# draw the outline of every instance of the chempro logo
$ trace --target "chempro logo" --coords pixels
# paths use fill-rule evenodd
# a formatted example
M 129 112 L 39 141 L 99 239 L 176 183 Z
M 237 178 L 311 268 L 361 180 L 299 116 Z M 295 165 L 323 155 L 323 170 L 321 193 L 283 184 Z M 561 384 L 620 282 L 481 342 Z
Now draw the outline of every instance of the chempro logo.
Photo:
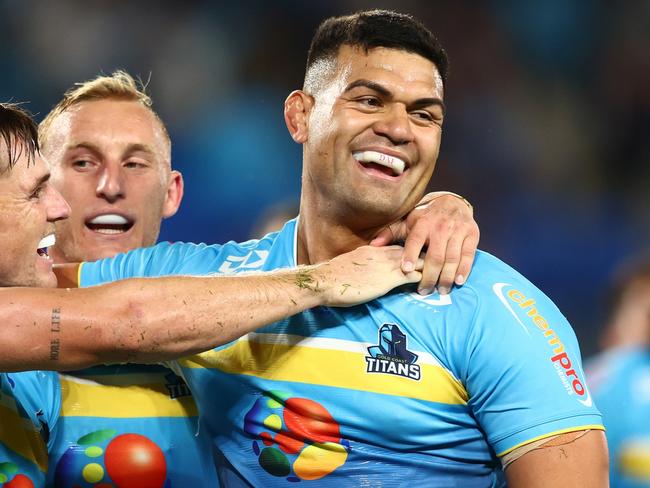
M 549 359 L 553 365 L 564 387 L 569 395 L 576 395 L 578 401 L 588 408 L 592 405 L 592 400 L 586 386 L 577 373 L 561 339 L 553 328 L 551 323 L 537 309 L 535 300 L 527 297 L 520 291 L 515 289 L 503 290 L 511 285 L 505 283 L 495 283 L 493 287 L 493 291 L 511 314 L 529 336 L 532 323 L 533 333 L 542 333 L 550 350 Z M 525 313 L 523 322 L 515 310 L 515 308 Z

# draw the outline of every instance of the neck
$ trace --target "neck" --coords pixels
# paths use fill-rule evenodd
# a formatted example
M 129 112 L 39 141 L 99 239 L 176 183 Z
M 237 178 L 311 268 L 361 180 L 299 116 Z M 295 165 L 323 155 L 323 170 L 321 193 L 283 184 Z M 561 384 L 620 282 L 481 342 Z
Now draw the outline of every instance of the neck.
M 300 217 L 298 222 L 297 241 L 297 254 L 298 264 L 316 264 L 333 258 L 341 254 L 348 252 L 368 243 L 385 225 L 366 227 L 355 225 L 354 219 L 337 216 L 334 211 L 326 206 L 319 206 L 307 201 L 303 193 L 301 200 Z

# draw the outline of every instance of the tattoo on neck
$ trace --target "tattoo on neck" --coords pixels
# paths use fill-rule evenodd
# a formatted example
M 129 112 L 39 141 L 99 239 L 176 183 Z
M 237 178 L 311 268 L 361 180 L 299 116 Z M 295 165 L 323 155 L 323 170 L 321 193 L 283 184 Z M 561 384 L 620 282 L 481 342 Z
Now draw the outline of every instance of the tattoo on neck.
M 51 327 L 50 356 L 50 360 L 55 361 L 59 361 L 60 349 L 60 342 L 61 320 L 61 308 L 53 308 L 51 316 Z

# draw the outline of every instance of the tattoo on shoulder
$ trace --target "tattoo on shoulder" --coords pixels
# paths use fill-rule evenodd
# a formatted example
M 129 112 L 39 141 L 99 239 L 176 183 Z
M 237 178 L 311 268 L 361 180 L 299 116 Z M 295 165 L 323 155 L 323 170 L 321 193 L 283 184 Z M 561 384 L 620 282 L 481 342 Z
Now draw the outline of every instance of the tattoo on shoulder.
M 51 315 L 51 325 L 50 356 L 50 360 L 55 361 L 59 361 L 60 349 L 60 343 L 61 321 L 61 308 L 53 308 Z

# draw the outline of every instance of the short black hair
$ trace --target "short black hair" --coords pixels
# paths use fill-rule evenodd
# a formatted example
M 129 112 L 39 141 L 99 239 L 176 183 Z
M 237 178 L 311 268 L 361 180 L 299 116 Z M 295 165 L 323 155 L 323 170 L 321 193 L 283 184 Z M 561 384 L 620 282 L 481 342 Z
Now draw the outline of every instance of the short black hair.
M 323 21 L 317 29 L 310 46 L 307 62 L 306 74 L 317 61 L 336 56 L 343 45 L 357 46 L 363 48 L 366 52 L 373 48 L 380 47 L 398 49 L 417 54 L 433 62 L 445 84 L 448 73 L 448 61 L 447 54 L 438 40 L 420 21 L 410 15 L 388 10 L 367 10 L 345 16 L 331 17 Z
M 0 174 L 11 169 L 21 157 L 24 151 L 26 151 L 28 164 L 32 163 L 39 149 L 37 125 L 27 111 L 26 111 L 16 104 L 0 103 L 0 141 L 5 143 L 7 160 L 5 162 L 2 154 L 0 154 Z

